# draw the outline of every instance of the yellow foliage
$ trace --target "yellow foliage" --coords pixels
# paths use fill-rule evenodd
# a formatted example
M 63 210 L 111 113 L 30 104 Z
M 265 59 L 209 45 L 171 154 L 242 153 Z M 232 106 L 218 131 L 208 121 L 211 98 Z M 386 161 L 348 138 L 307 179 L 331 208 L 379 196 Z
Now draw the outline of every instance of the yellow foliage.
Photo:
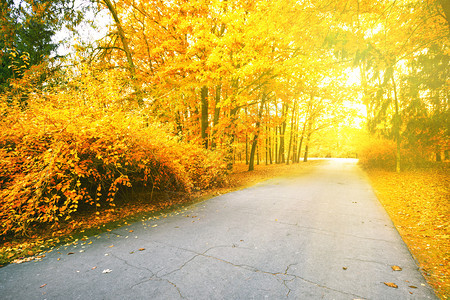
M 383 139 L 370 139 L 361 146 L 358 155 L 359 159 L 359 163 L 365 168 L 380 168 L 390 170 L 394 170 L 396 162 L 396 146 L 395 142 L 389 140 Z
M 108 203 L 112 205 L 119 190 L 140 189 L 186 192 L 208 187 L 213 183 L 218 183 L 225 174 L 225 166 L 222 167 L 220 154 L 212 154 L 196 145 L 182 143 L 168 131 L 169 127 L 145 117 L 141 110 L 130 110 L 124 106 L 114 78 L 103 78 L 103 83 L 85 75 L 81 86 L 77 84 L 75 88 L 31 95 L 27 100 L 27 109 L 1 99 L 0 113 L 3 117 L 0 121 L 0 219 L 1 223 L 0 236 L 10 233 L 25 233 L 29 227 L 39 223 L 54 223 L 60 219 L 67 219 L 82 206 L 90 205 L 97 206 Z

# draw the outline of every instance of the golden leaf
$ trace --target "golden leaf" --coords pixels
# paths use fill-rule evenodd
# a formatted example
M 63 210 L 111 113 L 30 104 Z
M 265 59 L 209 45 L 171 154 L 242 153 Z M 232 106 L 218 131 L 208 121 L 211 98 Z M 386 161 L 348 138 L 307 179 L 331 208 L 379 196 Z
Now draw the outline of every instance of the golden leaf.
M 395 265 L 390 267 L 393 269 L 391 270 L 396 271 L 400 271 L 403 269 L 400 267 Z
M 398 288 L 398 287 L 395 283 L 389 282 L 384 282 L 384 284 L 390 287 L 394 288 Z

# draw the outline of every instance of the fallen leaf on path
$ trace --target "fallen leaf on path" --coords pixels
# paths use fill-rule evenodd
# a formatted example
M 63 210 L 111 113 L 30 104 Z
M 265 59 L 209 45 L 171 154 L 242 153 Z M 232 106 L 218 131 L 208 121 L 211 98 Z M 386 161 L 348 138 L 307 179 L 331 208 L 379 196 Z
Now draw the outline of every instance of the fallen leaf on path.
M 102 271 L 103 274 L 112 272 L 112 270 L 110 269 L 106 269 Z
M 400 271 L 403 269 L 400 267 L 395 265 L 390 267 L 393 269 L 391 270 L 396 271 Z
M 93 270 L 97 268 L 95 265 L 94 267 L 90 268 Z
M 67 255 L 71 255 L 75 253 L 74 252 L 71 252 L 67 253 Z
M 398 288 L 398 287 L 395 283 L 389 282 L 384 282 L 384 284 L 390 287 L 394 288 Z
M 46 286 L 48 284 L 44 284 L 39 287 L 42 288 Z
M 418 287 L 411 285 L 408 287 L 416 289 Z
M 347 270 L 347 267 L 343 267 L 343 270 Z
M 144 249 L 146 248 L 140 248 L 137 250 L 142 251 L 146 250 Z
M 113 246 L 115 245 L 111 245 L 111 246 L 108 247 L 110 248 L 115 247 Z
M 135 230 L 129 230 L 130 234 L 131 233 Z

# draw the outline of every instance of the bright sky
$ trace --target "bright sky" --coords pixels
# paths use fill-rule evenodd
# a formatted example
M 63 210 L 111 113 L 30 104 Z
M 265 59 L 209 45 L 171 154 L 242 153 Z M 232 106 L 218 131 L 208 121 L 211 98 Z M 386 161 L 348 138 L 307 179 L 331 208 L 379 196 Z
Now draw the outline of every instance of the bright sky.
M 80 35 L 79 37 L 74 37 L 68 29 L 64 28 L 56 34 L 53 38 L 53 42 L 59 45 L 57 50 L 57 54 L 62 56 L 73 52 L 73 45 L 77 44 L 81 44 L 84 42 L 90 42 L 98 40 L 104 37 L 108 33 L 107 27 L 111 20 L 107 10 L 103 10 L 96 14 L 90 11 L 87 12 L 86 16 L 86 20 L 92 21 L 95 28 L 89 24 L 83 23 L 76 28 Z M 77 0 L 75 3 L 75 7 L 79 8 L 80 7 L 87 4 L 85 0 Z

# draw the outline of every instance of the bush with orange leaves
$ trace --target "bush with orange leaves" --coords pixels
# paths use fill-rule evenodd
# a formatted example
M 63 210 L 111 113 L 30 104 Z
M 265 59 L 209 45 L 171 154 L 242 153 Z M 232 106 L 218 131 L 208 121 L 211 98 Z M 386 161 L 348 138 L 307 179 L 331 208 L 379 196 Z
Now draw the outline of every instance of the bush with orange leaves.
M 396 167 L 396 142 L 391 140 L 376 138 L 371 138 L 364 142 L 363 142 L 359 150 L 358 156 L 360 165 L 367 169 L 374 169 L 372 168 L 382 169 L 390 171 L 394 171 Z M 419 144 L 413 146 L 402 145 L 400 150 L 401 164 L 401 170 L 414 169 L 433 166 L 433 161 L 431 160 L 433 152 L 430 149 Z
M 227 172 L 219 152 L 213 153 L 193 144 L 181 143 L 179 139 L 169 133 L 168 127 L 146 117 L 141 110 L 124 109 L 122 104 L 112 101 L 110 97 L 117 94 L 92 90 L 80 96 L 79 88 L 53 93 L 27 94 L 27 106 L 15 105 L 4 98 L 0 100 L 0 190 L 0 236 L 11 234 L 24 234 L 32 226 L 45 223 L 50 224 L 67 219 L 83 205 L 101 206 L 107 204 L 113 206 L 118 191 L 133 188 L 190 193 L 194 189 L 208 188 L 215 183 L 220 183 Z M 88 85 L 87 88 L 99 88 Z
M 359 164 L 365 168 L 377 168 L 389 170 L 395 170 L 396 162 L 396 144 L 394 141 L 383 139 L 371 139 L 363 143 L 358 153 Z

